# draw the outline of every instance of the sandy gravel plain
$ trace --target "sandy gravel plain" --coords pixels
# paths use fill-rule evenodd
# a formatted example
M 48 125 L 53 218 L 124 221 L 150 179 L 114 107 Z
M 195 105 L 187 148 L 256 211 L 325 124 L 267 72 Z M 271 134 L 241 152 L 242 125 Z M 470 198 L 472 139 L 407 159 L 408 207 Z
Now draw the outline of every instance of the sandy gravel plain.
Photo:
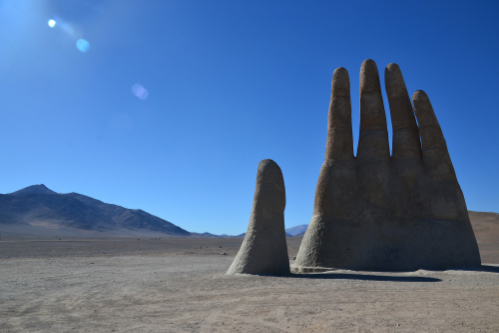
M 327 273 L 286 277 L 250 276 L 228 276 L 224 275 L 239 247 L 242 239 L 132 239 L 124 240 L 110 239 L 76 240 L 63 239 L 59 240 L 5 240 L 0 242 L 0 332 L 340 332 L 499 332 L 499 267 L 490 266 L 478 271 L 420 271 L 405 273 L 393 273 L 337 271 Z M 301 238 L 287 238 L 291 258 L 296 254 Z M 491 244 L 484 262 L 498 259 Z

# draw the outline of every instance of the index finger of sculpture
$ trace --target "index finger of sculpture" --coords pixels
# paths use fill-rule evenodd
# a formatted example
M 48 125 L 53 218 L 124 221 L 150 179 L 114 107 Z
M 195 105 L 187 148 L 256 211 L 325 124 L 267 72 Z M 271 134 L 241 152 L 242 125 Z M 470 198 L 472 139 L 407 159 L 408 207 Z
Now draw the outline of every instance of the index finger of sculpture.
M 423 163 L 426 170 L 431 177 L 436 180 L 455 180 L 456 176 L 448 151 L 445 139 L 427 94 L 423 90 L 418 90 L 413 95 L 413 102 L 415 111 L 419 125 L 419 129 L 422 145 L 422 153 Z
M 385 85 L 390 107 L 390 111 L 393 133 L 393 138 L 392 155 L 394 159 L 421 159 L 421 147 L 418 129 L 411 102 L 407 90 L 400 68 L 397 64 L 391 63 L 385 68 Z
M 351 111 L 350 86 L 348 71 L 344 68 L 340 67 L 335 70 L 333 74 L 328 120 L 328 130 L 326 148 L 326 160 L 333 159 L 349 159 L 353 158 L 353 139 L 352 134 Z

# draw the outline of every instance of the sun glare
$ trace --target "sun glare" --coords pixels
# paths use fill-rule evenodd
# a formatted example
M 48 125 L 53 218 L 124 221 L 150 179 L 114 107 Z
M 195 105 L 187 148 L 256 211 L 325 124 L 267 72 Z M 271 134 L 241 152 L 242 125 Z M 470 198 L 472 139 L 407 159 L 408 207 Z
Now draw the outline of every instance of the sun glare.
M 57 23 L 55 20 L 52 19 L 51 18 L 48 22 L 49 27 L 54 28 Z

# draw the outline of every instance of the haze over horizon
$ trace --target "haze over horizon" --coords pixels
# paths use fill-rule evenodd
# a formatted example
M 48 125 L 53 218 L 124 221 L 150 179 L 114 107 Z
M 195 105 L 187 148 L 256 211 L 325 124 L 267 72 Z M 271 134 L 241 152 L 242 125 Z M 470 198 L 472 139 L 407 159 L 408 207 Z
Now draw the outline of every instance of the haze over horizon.
M 411 3 L 373 1 L 333 2 L 328 1 L 306 2 L 153 1 L 143 2 L 36 0 L 2 0 L 0 4 L 1 26 L 0 47 L 3 56 L 0 65 L 0 150 L 2 155 L 0 193 L 10 193 L 31 185 L 42 184 L 59 193 L 77 192 L 108 203 L 145 211 L 190 231 L 237 235 L 245 232 L 250 214 L 258 162 L 266 157 L 275 160 L 283 171 L 287 198 L 286 227 L 308 224 L 312 215 L 315 187 L 324 157 L 331 76 L 336 67 L 345 67 L 350 74 L 355 147 L 358 139 L 359 110 L 358 95 L 360 65 L 367 57 L 377 62 L 382 87 L 384 67 L 392 61 L 400 65 L 409 93 L 422 89 L 429 95 L 446 139 L 450 154 L 469 210 L 499 212 L 498 137 L 496 127 L 499 119 L 496 101 L 499 45 L 497 41 L 499 2 L 422 1 Z M 391 131 L 388 103 L 383 91 L 390 135 Z

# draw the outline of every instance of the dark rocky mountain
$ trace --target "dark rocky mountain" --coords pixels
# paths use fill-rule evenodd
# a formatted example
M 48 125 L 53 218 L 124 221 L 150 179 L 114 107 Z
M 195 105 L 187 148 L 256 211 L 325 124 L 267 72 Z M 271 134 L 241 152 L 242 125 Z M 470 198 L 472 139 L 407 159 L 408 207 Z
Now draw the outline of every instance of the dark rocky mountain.
M 31 194 L 35 193 L 42 194 L 57 194 L 57 192 L 55 192 L 47 188 L 44 184 L 39 184 L 41 185 L 33 185 L 22 189 L 15 192 L 9 194 L 12 195 L 17 196 L 25 194 Z
M 32 226 L 56 231 L 60 230 L 71 231 L 92 231 L 102 233 L 126 233 L 130 234 L 134 232 L 157 232 L 172 236 L 191 236 L 191 233 L 169 222 L 139 209 L 135 210 L 103 202 L 77 193 L 59 194 L 49 189 L 44 185 L 34 185 L 12 193 L 0 196 L 0 226 L 16 226 L 28 228 Z

